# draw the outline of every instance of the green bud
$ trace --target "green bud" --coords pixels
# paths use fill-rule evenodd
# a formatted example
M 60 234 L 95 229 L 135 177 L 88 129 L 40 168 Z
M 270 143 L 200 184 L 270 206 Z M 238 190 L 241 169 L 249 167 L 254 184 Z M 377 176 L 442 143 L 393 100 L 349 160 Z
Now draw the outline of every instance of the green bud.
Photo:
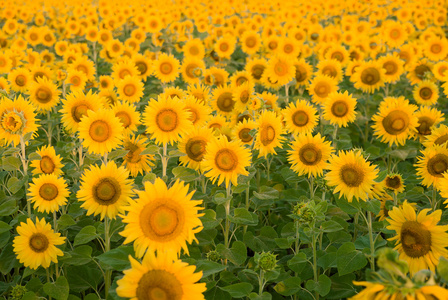
M 25 286 L 17 285 L 13 287 L 11 292 L 10 295 L 11 299 L 14 300 L 18 300 L 22 299 L 22 298 L 27 291 L 27 290 Z
M 275 255 L 270 252 L 262 252 L 258 257 L 257 263 L 259 268 L 260 268 L 264 271 L 270 271 L 275 269 L 277 263 L 276 256 L 278 255 Z
M 211 250 L 213 251 L 209 251 L 206 255 L 207 259 L 214 262 L 219 262 L 217 261 L 221 260 L 221 255 L 215 250 Z
M 311 223 L 316 216 L 316 214 L 312 208 L 311 208 L 309 203 L 299 203 L 293 207 L 293 212 L 298 218 L 298 222 L 301 223 Z

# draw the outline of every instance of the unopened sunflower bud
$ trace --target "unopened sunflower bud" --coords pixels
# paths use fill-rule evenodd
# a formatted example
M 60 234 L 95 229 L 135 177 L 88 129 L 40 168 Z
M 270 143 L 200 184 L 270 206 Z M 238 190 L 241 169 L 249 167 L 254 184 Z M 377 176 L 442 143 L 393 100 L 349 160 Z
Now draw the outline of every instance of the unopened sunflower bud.
M 258 261 L 257 261 L 259 268 L 260 268 L 264 271 L 270 271 L 275 269 L 277 263 L 276 256 L 270 252 L 262 252 L 258 257 Z
M 217 261 L 221 260 L 221 255 L 215 250 L 213 250 L 209 252 L 206 255 L 208 260 L 215 262 L 219 262 Z
M 27 291 L 26 287 L 25 286 L 17 285 L 13 287 L 11 292 L 10 293 L 10 299 L 15 300 L 20 300 L 24 296 Z

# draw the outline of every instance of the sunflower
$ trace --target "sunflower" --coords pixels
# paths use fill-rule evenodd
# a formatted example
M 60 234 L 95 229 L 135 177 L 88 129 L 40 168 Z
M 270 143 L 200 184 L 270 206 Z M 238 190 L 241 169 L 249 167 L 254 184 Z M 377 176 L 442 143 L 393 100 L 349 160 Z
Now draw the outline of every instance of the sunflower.
M 313 72 L 312 71 L 312 66 L 307 63 L 304 59 L 301 59 L 295 62 L 295 69 L 296 89 L 300 86 L 307 86 L 309 83 L 310 78 Z
M 226 119 L 224 116 L 217 114 L 219 115 L 212 116 L 211 115 L 207 121 L 207 127 L 216 130 L 226 126 Z
M 428 80 L 424 80 L 414 86 L 413 95 L 415 100 L 418 104 L 423 105 L 427 105 L 429 106 L 434 105 L 437 103 L 439 96 L 439 90 L 437 86 L 434 82 Z
M 236 47 L 236 38 L 229 34 L 224 35 L 224 36 L 217 40 L 214 46 L 214 50 L 217 55 L 221 58 L 231 59 L 230 58 L 230 57 L 233 53 Z
M 146 108 L 144 114 L 144 120 L 143 122 L 146 127 L 146 132 L 151 135 L 151 138 L 155 140 L 157 144 L 172 144 L 180 140 L 180 138 L 192 128 L 192 122 L 188 119 L 191 117 L 191 113 L 185 109 L 185 103 L 176 97 L 172 98 L 164 96 L 159 96 L 157 100 L 151 99 Z
M 207 105 L 206 105 L 201 101 L 197 99 L 193 96 L 188 96 L 184 98 L 185 108 L 185 109 L 191 113 L 189 119 L 195 127 L 202 127 L 206 123 L 211 111 L 211 108 Z
M 1 52 L 3 53 L 0 53 L 0 72 L 1 74 L 5 74 L 10 73 L 12 66 L 13 63 L 10 57 L 5 52 Z
M 241 143 L 245 144 L 246 145 L 250 145 L 252 144 L 254 140 L 254 135 L 250 133 L 253 132 L 256 128 L 257 125 L 253 120 L 245 119 L 243 121 L 239 122 L 233 127 L 232 134 L 234 136 L 241 141 Z
M 180 70 L 180 64 L 178 60 L 172 55 L 164 53 L 161 53 L 158 58 L 154 63 L 154 71 L 155 75 L 162 83 L 166 83 L 174 81 L 178 77 Z
M 67 185 L 63 178 L 59 178 L 54 174 L 42 174 L 37 178 L 33 178 L 33 183 L 31 183 L 28 192 L 29 200 L 34 204 L 35 210 L 37 207 L 37 211 L 42 212 L 50 213 L 58 210 L 60 206 L 65 205 L 70 194 L 67 188 Z
M 206 86 L 198 84 L 199 85 L 189 85 L 187 90 L 186 94 L 192 96 L 200 102 L 200 103 L 204 105 L 208 105 L 209 99 L 209 88 Z
M 200 78 L 203 74 L 206 68 L 205 63 L 200 59 L 193 57 L 187 57 L 183 60 L 181 69 L 183 80 L 189 84 L 199 84 L 200 82 Z
M 286 56 L 277 55 L 270 59 L 266 68 L 262 74 L 272 81 L 281 86 L 288 84 L 292 80 L 294 79 L 295 73 L 295 66 L 291 60 L 291 59 Z
M 8 81 L 10 82 L 12 90 L 18 92 L 25 92 L 28 88 L 32 81 L 31 73 L 25 68 L 19 68 L 12 70 L 8 75 Z
M 415 114 L 418 119 L 417 135 L 421 140 L 424 140 L 426 136 L 430 135 L 433 127 L 438 125 L 439 123 L 444 121 L 443 113 L 435 108 L 430 108 L 426 106 L 422 106 Z
M 132 189 L 133 180 L 129 179 L 129 171 L 122 167 L 117 167 L 114 161 L 110 161 L 106 164 L 99 167 L 95 165 L 86 170 L 81 177 L 81 183 L 80 188 L 76 194 L 78 201 L 83 202 L 81 207 L 87 209 L 87 215 L 100 215 L 101 220 L 106 216 L 111 219 L 115 219 L 118 213 L 124 212 L 124 206 L 128 204 L 133 194 Z
M 140 114 L 133 105 L 127 102 L 121 102 L 111 107 L 113 112 L 114 112 L 115 116 L 119 118 L 122 124 L 123 128 L 123 135 L 126 136 L 133 133 L 133 132 L 137 131 L 137 126 L 141 124 L 140 119 Z
M 448 81 L 448 61 L 441 61 L 434 65 L 433 70 L 434 77 L 440 81 L 444 82 Z
M 295 38 L 291 37 L 283 37 L 280 42 L 277 53 L 284 55 L 289 58 L 291 59 L 295 59 L 300 55 L 301 49 L 301 43 L 296 40 Z
M 332 124 L 341 127 L 347 127 L 349 122 L 354 122 L 356 118 L 356 113 L 355 109 L 357 102 L 346 90 L 344 93 L 334 92 L 329 94 L 327 99 L 323 105 L 323 118 L 327 120 Z
M 329 171 L 325 177 L 329 186 L 335 186 L 334 193 L 340 192 L 339 197 L 345 196 L 350 203 L 354 197 L 361 200 L 366 201 L 374 183 L 375 178 L 377 177 L 378 171 L 375 166 L 370 164 L 362 155 L 360 151 L 340 151 L 338 155 L 333 155 L 329 161 Z
M 205 49 L 203 44 L 201 40 L 199 39 L 191 39 L 186 42 L 182 49 L 182 51 L 186 57 L 194 57 L 200 59 L 204 58 L 205 53 Z
M 210 67 L 212 68 L 207 69 L 204 74 L 204 83 L 211 86 L 211 85 L 215 85 L 218 87 L 222 86 L 226 84 L 228 80 L 229 74 L 227 71 L 221 68 L 214 67 Z
M 255 83 L 259 83 L 268 64 L 266 60 L 262 58 L 257 58 L 247 62 L 245 69 L 251 76 L 253 79 Z
M 231 183 L 235 186 L 238 184 L 237 179 L 239 175 L 247 176 L 249 173 L 245 168 L 250 166 L 251 154 L 250 150 L 243 147 L 242 143 L 238 140 L 229 141 L 224 137 L 222 138 L 215 138 L 207 144 L 206 153 L 202 162 L 202 167 L 204 171 L 208 171 L 205 175 L 211 179 L 213 183 L 219 178 L 218 184 L 219 186 L 224 180 L 227 187 Z
M 238 87 L 246 83 L 252 83 L 252 78 L 250 74 L 246 71 L 242 70 L 244 71 L 237 71 L 234 73 L 232 75 L 230 79 L 230 85 L 234 87 Z
M 83 72 L 70 68 L 68 71 L 67 77 L 65 81 L 66 84 L 70 84 L 70 91 L 73 92 L 79 91 L 83 91 L 86 86 L 87 82 L 87 78 Z
M 317 124 L 318 120 L 317 111 L 315 107 L 308 103 L 304 100 L 297 100 L 297 103 L 290 103 L 282 112 L 285 123 L 285 127 L 288 132 L 296 135 L 300 133 L 311 133 Z
M 82 145 L 87 148 L 89 153 L 93 153 L 103 155 L 118 147 L 121 143 L 123 127 L 119 117 L 116 117 L 114 111 L 102 109 L 97 111 L 88 110 L 86 116 L 82 118 L 78 128 L 79 134 L 79 138 L 82 139 Z
M 141 263 L 129 256 L 131 265 L 131 269 L 125 270 L 122 278 L 117 281 L 117 287 L 116 291 L 118 296 L 134 300 L 141 299 L 158 299 L 201 300 L 205 299 L 203 294 L 206 290 L 205 283 L 196 283 L 201 279 L 202 271 L 194 273 L 196 267 L 176 259 L 174 260 L 169 254 L 162 252 L 158 252 L 157 256 L 152 252 L 148 252 Z M 165 218 L 169 218 L 169 216 L 177 211 L 165 207 L 166 211 L 157 212 L 158 214 L 165 213 Z M 164 210 L 163 206 L 160 210 Z
M 198 213 L 202 200 L 191 200 L 194 192 L 188 193 L 189 185 L 185 185 L 177 180 L 169 189 L 161 178 L 156 178 L 154 184 L 147 181 L 145 182 L 143 191 L 137 191 L 138 199 L 130 201 L 129 205 L 123 208 L 128 212 L 126 216 L 122 215 L 123 221 L 126 225 L 120 235 L 126 238 L 124 244 L 134 242 L 134 248 L 137 257 L 142 257 L 148 249 L 148 254 L 154 252 L 161 253 L 168 252 L 172 254 L 180 254 L 182 248 L 188 255 L 188 250 L 187 243 L 191 244 L 196 239 L 194 235 L 202 230 L 202 223 L 199 218 L 202 214 Z
M 35 152 L 40 156 L 40 159 L 30 161 L 30 166 L 34 168 L 32 172 L 33 175 L 42 174 L 51 174 L 59 176 L 63 174 L 61 169 L 65 166 L 61 162 L 61 157 L 56 154 L 54 147 L 50 146 L 43 146 Z
M 146 138 L 139 135 L 132 137 L 131 135 L 123 140 L 123 149 L 129 151 L 123 159 L 122 166 L 126 167 L 132 177 L 136 177 L 139 173 L 143 174 L 146 172 L 150 172 L 155 160 L 154 155 L 148 154 L 140 154 L 145 150 L 148 145 Z
M 375 198 L 376 200 L 377 198 L 380 202 L 380 210 L 378 214 L 377 215 L 379 221 L 382 221 L 389 217 L 389 212 L 391 208 L 392 206 L 393 208 L 393 202 L 394 200 L 392 196 L 386 193 L 383 196 Z
M 20 142 L 21 138 L 27 134 L 31 134 L 32 139 L 35 135 L 39 124 L 36 123 L 36 115 L 34 106 L 20 95 L 13 100 L 4 97 L 0 99 L 0 136 L 8 146 L 11 142 L 15 148 Z
M 387 175 L 384 181 L 385 183 L 385 187 L 391 190 L 396 194 L 403 192 L 405 187 L 403 178 L 402 177 L 400 174 L 394 173 L 395 174 L 391 174 Z
M 412 85 L 414 85 L 426 79 L 431 78 L 434 65 L 430 62 L 423 58 L 424 59 L 419 59 L 414 62 L 410 63 L 407 67 L 407 72 L 406 76 Z
M 170 98 L 174 98 L 176 97 L 180 99 L 184 99 L 186 95 L 184 90 L 182 88 L 178 87 L 165 87 L 162 95 Z
M 410 274 L 414 274 L 419 271 L 425 269 L 429 269 L 434 272 L 439 260 L 439 256 L 448 257 L 448 251 L 444 248 L 448 246 L 448 234 L 444 231 L 448 230 L 448 225 L 437 225 L 441 218 L 442 210 L 437 210 L 427 216 L 430 209 L 424 209 L 417 214 L 414 207 L 405 202 L 401 208 L 395 207 L 389 213 L 389 219 L 386 220 L 390 223 L 387 229 L 396 231 L 396 236 L 388 239 L 396 243 L 395 249 L 400 253 L 399 258 L 408 262 Z
M 378 61 L 382 66 L 383 69 L 385 69 L 384 80 L 385 82 L 390 83 L 394 82 L 400 79 L 400 76 L 403 74 L 404 70 L 404 61 L 403 61 L 395 54 L 391 55 L 389 55 L 381 57 Z
M 291 144 L 292 150 L 288 150 L 288 160 L 291 164 L 291 169 L 300 176 L 305 174 L 309 177 L 313 176 L 315 177 L 322 176 L 323 172 L 328 166 L 327 162 L 334 150 L 329 141 L 325 141 L 325 138 L 321 137 L 320 132 L 314 136 L 310 134 L 302 134 L 297 135 L 295 140 Z
M 122 80 L 129 76 L 135 78 L 133 77 L 138 77 L 140 72 L 134 62 L 128 59 L 127 59 L 120 61 L 113 65 L 112 68 L 112 77 L 113 77 L 116 84 Z
M 387 284 L 368 282 L 358 282 L 354 281 L 353 284 L 358 285 L 365 286 L 366 288 L 354 296 L 349 299 L 352 300 L 360 300 L 369 299 L 373 300 L 386 299 L 410 299 L 408 300 L 417 299 L 445 299 L 448 292 L 448 290 L 437 285 L 433 285 L 421 286 L 422 282 L 418 282 L 414 288 L 407 280 L 406 284 L 400 287 L 401 282 L 399 282 L 397 286 L 397 280 L 392 284 Z
M 318 71 L 317 69 L 316 75 L 325 75 L 339 82 L 342 80 L 343 75 L 342 66 L 340 62 L 336 60 L 332 59 L 326 59 L 320 61 L 317 66 Z
M 249 55 L 251 55 L 255 54 L 259 50 L 261 43 L 261 39 L 259 35 L 256 31 L 250 30 L 246 30 L 243 34 L 240 39 L 240 40 L 242 47 L 242 51 Z
M 414 115 L 417 108 L 415 105 L 409 104 L 409 101 L 402 97 L 395 98 L 391 97 L 386 97 L 380 105 L 378 113 L 371 118 L 375 123 L 372 127 L 374 130 L 374 135 L 380 137 L 382 142 L 388 143 L 390 146 L 394 144 L 400 145 L 404 145 L 407 139 L 415 134 L 418 123 L 418 118 Z
M 114 81 L 111 76 L 107 76 L 103 75 L 99 77 L 99 86 L 100 90 L 109 90 L 114 88 Z
M 127 101 L 131 103 L 139 102 L 143 94 L 144 85 L 138 77 L 126 76 L 126 77 L 118 82 L 117 86 L 117 90 L 119 95 L 121 99 Z
M 336 60 L 343 66 L 347 64 L 350 59 L 350 57 L 349 53 L 346 48 L 342 45 L 333 45 L 325 54 L 325 59 Z
M 283 148 L 282 147 L 281 143 L 285 140 L 281 135 L 283 132 L 281 116 L 279 118 L 275 112 L 264 110 L 259 116 L 256 122 L 258 131 L 256 137 L 254 148 L 259 150 L 259 157 L 263 156 L 265 157 L 269 154 L 276 154 L 275 149 L 277 147 Z
M 181 164 L 195 170 L 199 170 L 206 151 L 206 147 L 208 143 L 212 140 L 214 135 L 212 129 L 205 127 L 196 127 L 185 135 L 179 143 L 178 146 L 179 151 L 187 155 L 179 157 Z
M 446 38 L 433 37 L 423 43 L 423 50 L 426 57 L 433 61 L 441 61 L 445 59 L 447 57 L 448 53 L 448 42 Z
M 426 136 L 425 135 L 426 139 L 422 142 L 424 147 L 428 148 L 432 147 L 436 145 L 442 145 L 447 146 L 446 144 L 448 140 L 448 126 L 442 124 L 437 128 L 435 128 L 431 130 L 431 134 Z
M 33 269 L 37 269 L 40 265 L 44 268 L 48 268 L 52 262 L 57 263 L 57 256 L 62 256 L 64 255 L 62 251 L 55 246 L 65 244 L 65 237 L 61 237 L 59 233 L 55 233 L 52 229 L 50 224 L 45 222 L 43 217 L 40 221 L 37 217 L 35 224 L 29 217 L 26 223 L 22 222 L 20 224 L 16 229 L 19 235 L 14 238 L 13 243 L 13 250 L 20 262 L 24 264 L 24 266 Z
M 151 64 L 152 64 L 151 60 L 143 55 L 139 54 L 137 54 L 133 56 L 132 60 L 138 71 L 137 75 L 141 80 L 146 81 L 147 77 L 151 75 L 152 73 L 152 69 Z
M 224 116 L 230 116 L 234 108 L 236 103 L 233 99 L 232 87 L 228 86 L 223 86 L 221 87 L 217 87 L 213 92 L 213 99 L 211 103 L 212 108 L 218 113 Z
M 309 93 L 312 97 L 313 102 L 317 104 L 323 104 L 327 98 L 329 94 L 338 90 L 337 81 L 328 76 L 324 75 L 318 75 L 312 79 L 310 85 L 307 89 Z
M 406 40 L 408 36 L 408 34 L 405 29 L 403 25 L 399 22 L 395 22 L 391 21 L 385 24 L 384 29 L 383 35 L 386 42 L 389 46 L 393 48 L 397 48 L 401 46 Z
M 254 85 L 249 82 L 245 82 L 239 86 L 234 89 L 232 98 L 235 103 L 235 110 L 239 112 L 244 112 L 246 109 L 248 104 L 253 96 L 254 90 Z
M 98 95 L 99 94 L 93 94 L 91 90 L 86 94 L 81 91 L 76 91 L 71 93 L 66 96 L 66 100 L 63 103 L 63 107 L 59 112 L 63 114 L 61 120 L 65 128 L 69 131 L 75 133 L 78 129 L 79 124 L 81 121 L 82 117 L 86 115 L 89 110 L 96 111 L 103 108 L 103 103 Z
M 59 103 L 59 96 L 60 92 L 57 90 L 57 86 L 53 83 L 45 78 L 38 78 L 36 82 L 31 83 L 29 90 L 30 100 L 39 110 L 44 111 L 49 111 Z
M 382 66 L 380 62 L 372 61 L 368 61 L 370 62 L 365 62 L 360 65 L 356 70 L 353 76 L 353 79 L 355 83 L 354 86 L 359 89 L 367 93 L 372 93 L 376 90 L 384 86 L 385 82 L 385 76 L 386 70 Z
M 448 172 L 448 149 L 443 145 L 434 145 L 434 146 L 421 151 L 422 156 L 418 157 L 418 160 L 415 166 L 416 168 L 417 174 L 422 181 L 422 184 L 428 187 L 432 185 L 436 188 L 440 188 L 441 184 L 440 182 L 443 177 L 443 173 Z
M 96 69 L 93 61 L 89 60 L 86 56 L 78 56 L 74 62 L 72 63 L 71 68 L 75 69 L 84 73 L 87 79 L 92 81 L 96 79 L 95 78 Z

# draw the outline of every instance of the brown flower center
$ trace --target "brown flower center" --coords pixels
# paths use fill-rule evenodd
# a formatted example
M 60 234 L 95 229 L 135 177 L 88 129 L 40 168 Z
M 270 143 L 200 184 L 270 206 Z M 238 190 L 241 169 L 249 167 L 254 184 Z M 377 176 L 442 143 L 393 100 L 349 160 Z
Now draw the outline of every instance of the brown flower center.
M 402 224 L 400 238 L 402 245 L 403 249 L 407 256 L 414 258 L 422 257 L 428 253 L 431 249 L 431 232 L 422 224 L 416 221 L 407 221 Z

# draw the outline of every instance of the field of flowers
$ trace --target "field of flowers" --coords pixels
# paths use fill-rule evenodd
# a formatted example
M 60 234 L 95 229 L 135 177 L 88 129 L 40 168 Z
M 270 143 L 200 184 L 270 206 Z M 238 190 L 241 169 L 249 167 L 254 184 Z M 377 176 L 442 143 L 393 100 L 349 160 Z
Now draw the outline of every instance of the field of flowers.
M 131 299 L 164 300 L 231 299 L 448 299 L 448 122 L 443 116 L 448 110 L 448 0 L 427 0 L 271 1 L 261 0 L 227 1 L 210 0 L 118 1 L 0 0 L 0 298 L 13 300 L 56 299 Z

